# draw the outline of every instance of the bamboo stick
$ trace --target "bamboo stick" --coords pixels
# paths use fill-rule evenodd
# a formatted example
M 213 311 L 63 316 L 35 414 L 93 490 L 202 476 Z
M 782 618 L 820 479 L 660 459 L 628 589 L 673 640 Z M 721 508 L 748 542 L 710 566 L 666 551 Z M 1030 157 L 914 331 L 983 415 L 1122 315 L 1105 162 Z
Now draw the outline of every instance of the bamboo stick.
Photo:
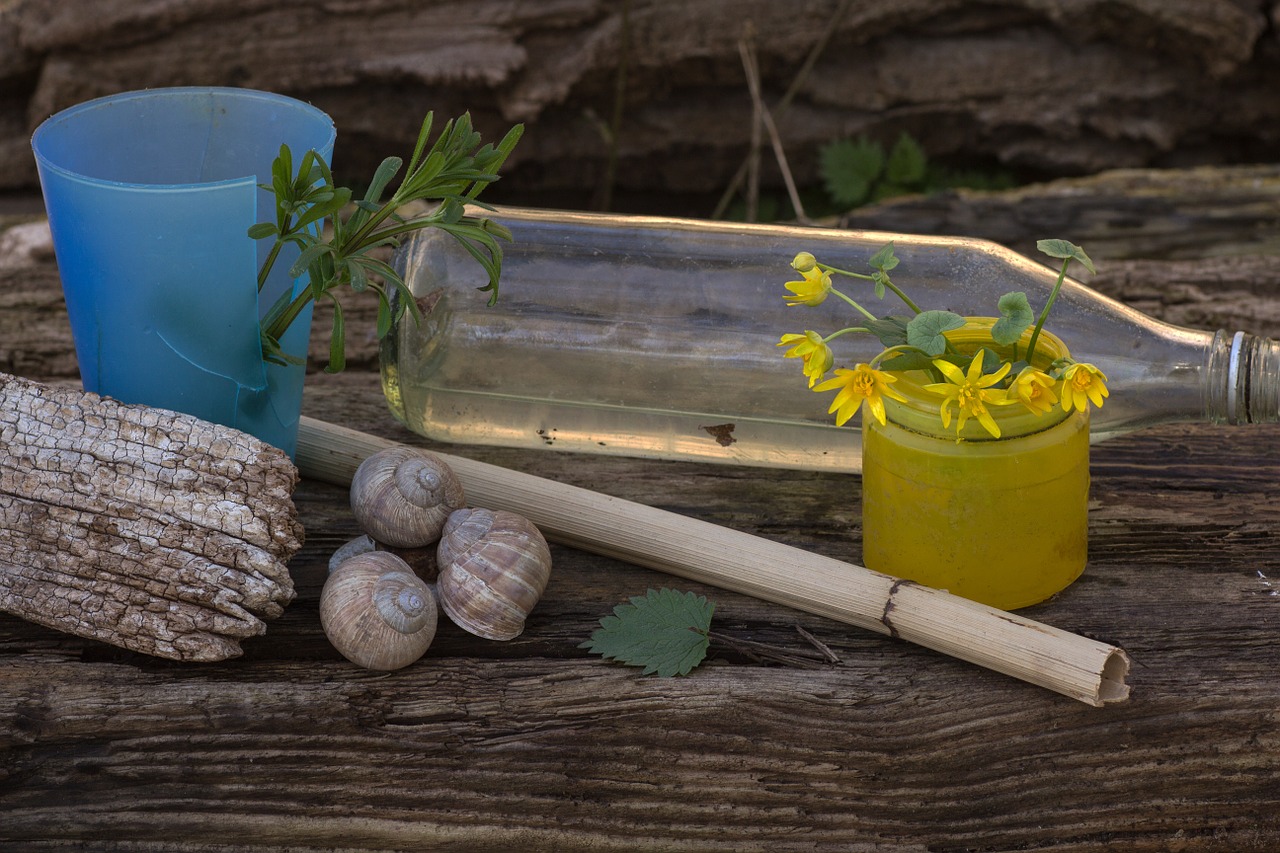
M 470 504 L 520 513 L 535 523 L 548 540 L 798 609 L 908 641 L 1032 683 L 1095 706 L 1126 700 L 1129 659 L 1124 650 L 940 591 L 786 545 L 622 499 L 452 455 L 439 454 L 461 479 Z M 357 466 L 369 455 L 396 442 L 306 417 L 301 422 L 296 460 L 303 477 L 348 486 Z

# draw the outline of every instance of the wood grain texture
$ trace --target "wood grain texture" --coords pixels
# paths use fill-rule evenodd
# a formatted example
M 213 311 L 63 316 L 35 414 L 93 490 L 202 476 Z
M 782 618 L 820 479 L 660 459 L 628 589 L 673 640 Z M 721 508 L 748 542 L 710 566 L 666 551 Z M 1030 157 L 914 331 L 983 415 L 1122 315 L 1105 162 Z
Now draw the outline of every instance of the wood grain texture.
M 767 664 L 715 643 L 709 661 L 687 678 L 656 681 L 577 648 L 617 602 L 671 582 L 669 576 L 555 544 L 552 580 L 522 635 L 510 643 L 486 643 L 444 622 L 424 660 L 387 676 L 346 664 L 322 637 L 317 610 L 329 553 L 358 533 L 342 488 L 304 479 L 293 496 L 308 539 L 289 566 L 297 598 L 238 661 L 195 666 L 160 660 L 0 615 L 0 851 L 275 852 L 280 851 L 772 851 L 908 853 L 1011 850 L 1266 853 L 1280 848 L 1280 462 L 1280 427 L 1184 425 L 1146 430 L 1093 447 L 1089 567 L 1069 589 L 1025 616 L 1124 647 L 1134 659 L 1129 702 L 1097 710 L 922 648 L 752 598 L 684 581 L 678 585 L 716 601 L 716 630 L 799 654 L 812 648 L 797 624 L 833 650 L 841 661 L 803 668 Z M 844 560 L 858 560 L 861 490 L 856 476 L 580 456 L 554 451 L 438 445 L 437 449 L 632 500 Z M 1131 261 L 1144 301 L 1172 311 L 1181 300 L 1143 270 L 1164 270 L 1199 287 L 1206 325 L 1229 325 L 1233 316 L 1260 318 L 1251 331 L 1276 336 L 1274 266 L 1260 253 L 1239 260 Z M 424 444 L 389 418 L 368 360 L 347 374 L 309 376 L 304 413 L 399 441 Z M 15 298 L 0 314 L 0 352 L 54 353 L 28 365 L 66 363 L 71 338 L 49 313 L 47 337 L 23 337 L 45 302 Z M 54 281 L 47 257 L 5 282 Z M 1237 295 L 1218 300 L 1215 277 Z
M 488 644 L 445 624 L 424 660 L 392 676 L 376 676 L 345 664 L 320 636 L 316 612 L 328 551 L 355 533 L 339 488 L 304 482 L 297 500 L 312 537 L 293 565 L 299 598 L 263 639 L 247 642 L 245 662 L 192 669 L 98 648 L 20 623 L 0 623 L 1 838 L 15 851 L 37 838 L 64 850 L 98 839 L 129 840 L 137 849 L 576 850 L 1098 850 L 1269 850 L 1280 839 L 1277 722 L 1276 578 L 1275 427 L 1159 429 L 1095 447 L 1091 567 L 1069 591 L 1030 613 L 1040 620 L 1121 643 L 1138 661 L 1131 702 L 1099 712 L 908 645 L 720 590 L 681 584 L 716 600 L 718 630 L 790 650 L 804 649 L 797 622 L 835 650 L 842 663 L 811 671 L 762 665 L 722 647 L 691 678 L 657 681 L 588 656 L 576 647 L 613 605 L 667 577 L 556 546 L 553 580 L 520 640 Z M 857 478 L 669 463 L 636 463 L 544 453 L 450 448 L 482 459 L 585 484 L 838 556 L 856 553 Z M 366 376 L 319 379 L 307 408 L 321 415 L 341 400 L 352 422 L 413 442 L 385 420 Z
M 334 116 L 340 133 L 334 166 L 345 183 L 366 180 L 383 156 L 410 151 L 420 118 L 430 108 L 450 115 L 469 109 L 490 138 L 514 121 L 528 122 L 528 131 L 496 192 L 570 196 L 581 205 L 604 176 L 610 151 L 604 127 L 614 110 L 615 80 L 625 60 L 626 78 L 618 152 L 619 190 L 651 198 L 654 193 L 720 194 L 749 150 L 752 109 L 737 44 L 754 31 L 764 98 L 776 106 L 830 26 L 830 37 L 778 123 L 798 181 L 816 186 L 818 148 L 832 140 L 866 134 L 890 145 L 904 130 L 919 140 L 931 157 L 1010 166 L 1042 175 L 1086 174 L 1106 168 L 1266 161 L 1277 140 L 1280 106 L 1270 87 L 1280 63 L 1275 44 L 1273 0 L 1082 0 L 1069 3 L 1011 0 L 999 4 L 938 0 L 793 0 L 632 0 L 627 4 L 597 0 L 334 0 L 312 5 L 273 0 L 63 0 L 5 0 L 0 15 L 0 188 L 35 187 L 36 176 L 28 141 L 35 126 L 53 112 L 90 98 L 132 89 L 179 85 L 231 85 L 272 90 L 310 100 Z M 766 179 L 781 187 L 771 163 L 765 162 Z

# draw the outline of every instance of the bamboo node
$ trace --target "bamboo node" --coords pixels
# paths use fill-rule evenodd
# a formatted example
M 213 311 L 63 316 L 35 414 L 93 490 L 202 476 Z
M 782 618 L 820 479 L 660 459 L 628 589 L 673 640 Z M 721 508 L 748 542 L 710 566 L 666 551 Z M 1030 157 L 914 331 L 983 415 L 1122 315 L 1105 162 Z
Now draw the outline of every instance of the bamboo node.
M 889 590 L 880 619 L 881 623 L 887 628 L 891 637 L 899 640 L 900 634 L 890 617 L 896 606 L 895 597 L 900 588 L 907 585 L 918 586 L 917 582 L 907 579 L 896 579 Z

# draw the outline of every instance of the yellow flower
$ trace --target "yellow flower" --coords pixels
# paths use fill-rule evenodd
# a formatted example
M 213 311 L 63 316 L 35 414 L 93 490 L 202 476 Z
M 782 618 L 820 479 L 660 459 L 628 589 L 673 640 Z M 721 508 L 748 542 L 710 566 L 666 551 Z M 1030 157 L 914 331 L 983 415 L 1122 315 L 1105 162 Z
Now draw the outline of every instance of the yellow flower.
M 832 367 L 834 356 L 824 339 L 816 332 L 807 329 L 803 334 L 784 334 L 777 346 L 792 346 L 784 355 L 788 358 L 803 357 L 803 372 L 808 377 L 810 389 Z
M 875 369 L 866 364 L 858 363 L 853 370 L 840 368 L 835 371 L 835 377 L 817 386 L 814 391 L 826 391 L 840 388 L 828 411 L 836 414 L 836 425 L 843 425 L 855 414 L 864 401 L 882 426 L 886 423 L 883 396 L 906 403 L 906 398 L 890 387 L 898 379 L 886 372 Z
M 1110 395 L 1106 385 L 1107 378 L 1104 373 L 1094 366 L 1086 363 L 1074 363 L 1064 371 L 1061 403 L 1064 410 L 1070 411 L 1073 407 L 1079 411 L 1085 411 L 1090 400 L 1096 407 L 1102 407 L 1104 398 Z
M 1025 367 L 1015 378 L 1008 394 L 1021 402 L 1031 411 L 1039 415 L 1046 413 L 1059 401 L 1053 390 L 1055 380 L 1043 372 L 1033 367 Z
M 789 305 L 801 305 L 816 306 L 821 304 L 828 296 L 832 287 L 831 274 L 815 266 L 802 272 L 803 281 L 786 282 L 786 286 L 793 294 L 783 297 Z
M 924 389 L 943 396 L 940 412 L 944 428 L 949 428 L 951 420 L 951 404 L 955 402 L 959 415 L 957 429 L 957 441 L 968 418 L 975 417 L 992 437 L 1000 437 L 1000 428 L 987 409 L 987 404 L 1004 405 L 1017 402 L 1008 398 L 1008 391 L 989 387 L 1000 381 L 1012 367 L 1007 362 L 995 373 L 982 375 L 982 358 L 973 358 L 967 375 L 956 366 L 944 360 L 936 359 L 933 363 L 943 374 L 948 382 L 924 385 Z

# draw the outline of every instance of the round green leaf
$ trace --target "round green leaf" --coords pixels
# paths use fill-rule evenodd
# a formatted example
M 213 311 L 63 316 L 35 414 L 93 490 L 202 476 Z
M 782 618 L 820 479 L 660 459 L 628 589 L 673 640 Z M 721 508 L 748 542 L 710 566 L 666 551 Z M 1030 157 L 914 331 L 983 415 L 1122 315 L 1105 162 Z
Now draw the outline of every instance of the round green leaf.
M 965 324 L 964 318 L 952 312 L 937 310 L 929 310 L 916 315 L 907 325 L 907 336 L 909 344 L 922 350 L 931 355 L 939 355 L 945 351 L 946 341 L 943 332 L 959 328 Z
M 993 326 L 991 332 L 994 341 L 1002 345 L 1011 345 L 1017 342 L 1025 330 L 1031 326 L 1034 321 L 1034 314 L 1024 292 L 1011 292 L 1003 295 L 998 302 L 999 317 Z

